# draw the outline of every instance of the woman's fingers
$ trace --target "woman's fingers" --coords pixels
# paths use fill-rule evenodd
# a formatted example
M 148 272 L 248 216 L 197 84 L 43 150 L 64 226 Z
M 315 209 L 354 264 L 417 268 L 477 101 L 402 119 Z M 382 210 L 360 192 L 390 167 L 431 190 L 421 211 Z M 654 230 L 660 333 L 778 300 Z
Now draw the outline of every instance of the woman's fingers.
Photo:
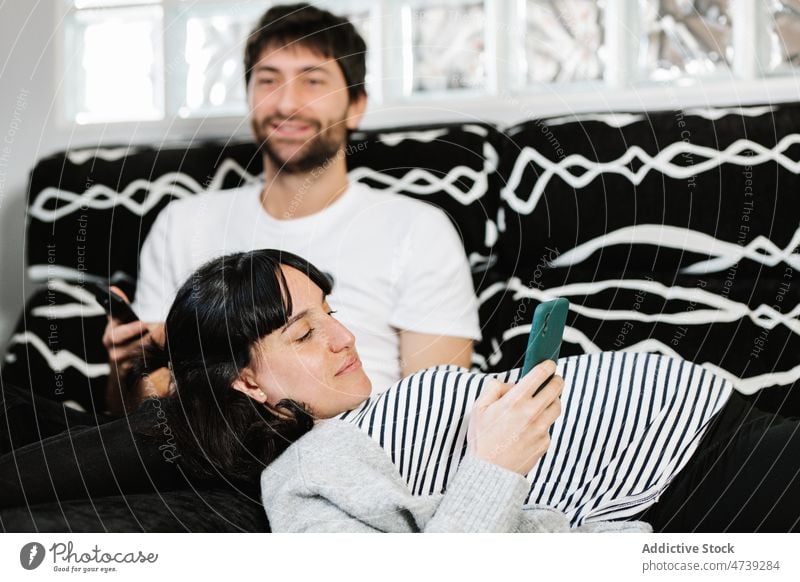
M 531 398 L 531 402 L 538 408 L 543 409 L 559 398 L 563 390 L 564 384 L 563 377 L 554 374 L 541 389 Z
M 539 389 L 544 384 L 556 373 L 556 364 L 551 360 L 547 360 L 534 367 L 531 371 L 518 381 L 518 382 L 508 393 L 509 398 L 518 399 L 530 399 Z
M 514 387 L 514 385 L 503 383 L 495 379 L 491 379 L 486 381 L 478 398 L 475 403 L 474 407 L 477 409 L 484 410 L 491 405 L 500 399 Z
M 518 383 L 514 386 L 494 381 L 487 381 L 473 411 L 468 432 L 468 441 L 471 452 L 481 458 L 497 465 L 523 474 L 527 473 L 548 449 L 550 442 L 549 430 L 561 413 L 560 395 L 563 388 L 563 379 L 555 374 L 557 366 L 550 360 L 536 367 Z M 533 395 L 541 385 L 545 384 L 537 395 Z

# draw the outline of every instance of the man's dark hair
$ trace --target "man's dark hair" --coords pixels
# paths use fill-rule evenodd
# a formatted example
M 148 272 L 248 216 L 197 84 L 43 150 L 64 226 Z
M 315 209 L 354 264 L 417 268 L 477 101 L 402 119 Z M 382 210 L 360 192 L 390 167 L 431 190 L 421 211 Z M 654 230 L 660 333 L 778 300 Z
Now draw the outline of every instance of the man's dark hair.
M 335 59 L 343 73 L 347 85 L 350 102 L 365 94 L 364 82 L 366 71 L 366 44 L 353 25 L 347 19 L 304 3 L 271 7 L 262 17 L 248 37 L 244 59 L 245 81 L 248 85 L 253 68 L 266 48 L 275 48 L 289 45 L 293 43 L 316 52 L 325 57 Z

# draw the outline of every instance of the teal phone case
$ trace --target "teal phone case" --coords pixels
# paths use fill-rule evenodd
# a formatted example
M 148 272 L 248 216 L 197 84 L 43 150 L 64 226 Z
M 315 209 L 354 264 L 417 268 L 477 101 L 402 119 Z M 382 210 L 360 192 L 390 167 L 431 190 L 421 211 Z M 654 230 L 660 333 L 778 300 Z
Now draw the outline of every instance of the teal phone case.
M 564 297 L 540 304 L 535 310 L 529 336 L 523 368 L 523 375 L 527 374 L 533 367 L 546 360 L 558 360 L 564 328 L 569 308 L 569 303 Z

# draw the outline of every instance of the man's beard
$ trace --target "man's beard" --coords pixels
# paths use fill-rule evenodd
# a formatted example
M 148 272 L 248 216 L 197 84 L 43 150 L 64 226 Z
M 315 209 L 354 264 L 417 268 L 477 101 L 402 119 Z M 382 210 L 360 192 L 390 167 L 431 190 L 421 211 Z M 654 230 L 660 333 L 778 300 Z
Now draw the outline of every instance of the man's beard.
M 260 152 L 266 155 L 279 171 L 290 174 L 307 173 L 319 168 L 325 168 L 334 157 L 338 155 L 341 148 L 346 143 L 347 133 L 344 119 L 333 123 L 323 131 L 319 122 L 308 120 L 302 120 L 315 128 L 315 134 L 290 156 L 289 160 L 279 155 L 274 146 L 275 138 L 270 136 L 267 129 L 272 123 L 274 119 L 270 118 L 260 125 L 253 122 L 253 129 Z

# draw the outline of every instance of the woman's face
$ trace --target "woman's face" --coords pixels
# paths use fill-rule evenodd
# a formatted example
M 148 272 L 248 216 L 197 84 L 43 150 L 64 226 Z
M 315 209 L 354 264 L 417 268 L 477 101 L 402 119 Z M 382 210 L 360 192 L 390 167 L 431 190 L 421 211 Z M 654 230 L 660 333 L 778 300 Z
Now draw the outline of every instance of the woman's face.
M 292 300 L 293 311 L 289 316 L 287 324 L 261 339 L 254 349 L 250 366 L 244 370 L 232 386 L 260 402 L 273 405 L 286 398 L 304 404 L 316 418 L 328 418 L 356 407 L 371 394 L 371 383 L 363 369 L 355 348 L 355 339 L 351 332 L 335 319 L 321 289 L 300 271 L 284 265 L 282 268 Z

